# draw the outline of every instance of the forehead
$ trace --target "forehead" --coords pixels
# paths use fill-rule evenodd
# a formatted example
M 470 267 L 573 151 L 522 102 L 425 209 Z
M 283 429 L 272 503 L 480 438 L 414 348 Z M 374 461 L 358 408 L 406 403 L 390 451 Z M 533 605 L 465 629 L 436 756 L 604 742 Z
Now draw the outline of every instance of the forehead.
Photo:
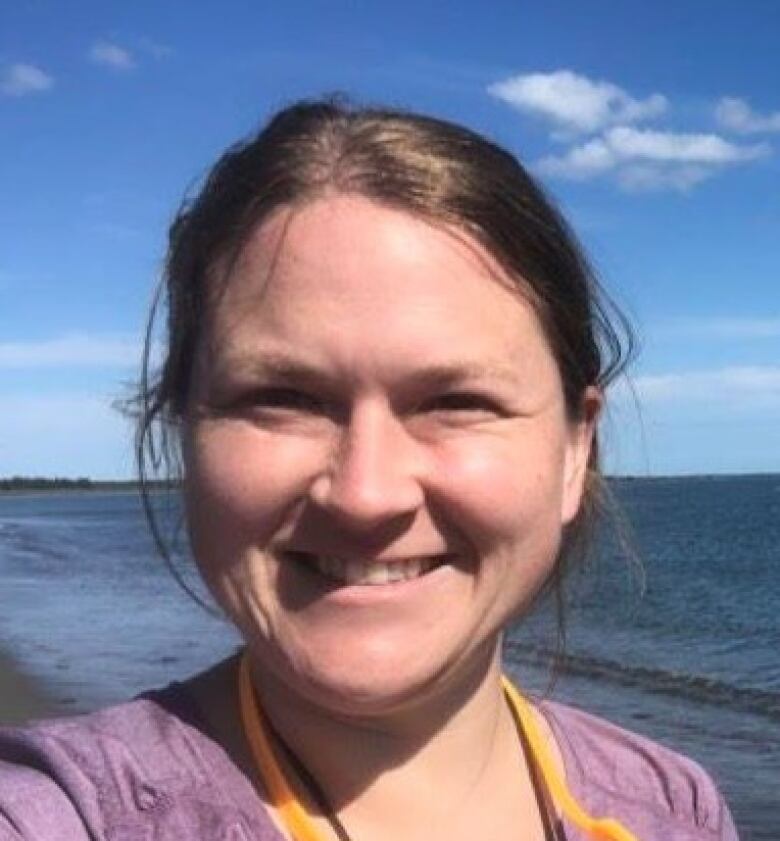
M 517 340 L 544 342 L 541 326 L 532 307 L 490 254 L 465 233 L 359 197 L 335 195 L 276 212 L 253 233 L 234 262 L 210 308 L 209 333 L 217 351 L 281 338 L 304 348 L 317 337 L 338 334 L 343 340 L 343 352 L 357 352 L 360 343 L 366 356 L 404 342 L 430 357 L 443 356 L 466 343 L 474 350 L 499 356 L 518 351 Z
M 454 293 L 457 281 L 468 277 L 472 285 L 489 284 L 493 289 L 480 289 L 477 297 L 522 297 L 528 290 L 527 283 L 509 277 L 496 259 L 467 233 L 453 226 L 428 220 L 359 196 L 335 194 L 293 207 L 283 206 L 270 215 L 247 239 L 232 259 L 219 261 L 213 275 L 211 304 L 215 309 L 237 298 L 267 298 L 281 282 L 289 287 L 292 280 L 304 281 L 313 273 L 317 275 L 319 285 L 337 296 L 341 282 L 357 273 L 363 276 L 363 283 L 352 288 L 352 294 L 362 288 L 366 296 L 375 300 L 382 292 L 382 281 L 393 273 L 395 282 L 384 286 L 387 294 L 412 292 L 405 278 L 417 281 L 418 272 L 433 272 L 432 280 L 441 280 L 436 291 L 443 296 Z M 417 292 L 433 292 L 433 284 L 423 286 L 416 282 Z

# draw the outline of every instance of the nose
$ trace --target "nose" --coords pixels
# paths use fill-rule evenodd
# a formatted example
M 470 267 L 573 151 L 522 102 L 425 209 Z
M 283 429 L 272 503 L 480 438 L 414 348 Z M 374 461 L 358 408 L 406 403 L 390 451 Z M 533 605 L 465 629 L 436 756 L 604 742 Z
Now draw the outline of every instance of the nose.
M 425 502 L 422 478 L 422 460 L 418 445 L 411 437 L 400 420 L 386 407 L 371 405 L 355 408 L 335 443 L 331 462 L 310 486 L 310 497 L 317 506 L 351 530 L 366 532 L 398 522 L 413 514 Z

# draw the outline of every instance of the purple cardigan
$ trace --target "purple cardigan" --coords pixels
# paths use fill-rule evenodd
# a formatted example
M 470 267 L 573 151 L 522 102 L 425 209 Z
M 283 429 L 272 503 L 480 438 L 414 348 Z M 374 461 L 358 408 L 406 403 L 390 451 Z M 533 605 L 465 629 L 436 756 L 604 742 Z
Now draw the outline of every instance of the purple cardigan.
M 43 722 L 24 728 L 0 728 L 0 841 L 251 841 L 283 841 L 249 780 L 199 727 L 183 685 L 174 685 L 167 690 L 86 716 Z M 569 788 L 591 815 L 617 817 L 642 841 L 737 841 L 737 834 L 727 807 L 709 777 L 698 765 L 646 739 L 569 707 L 545 701 L 539 707 L 551 725 L 562 752 Z M 589 841 L 565 820 L 562 835 L 568 841 Z

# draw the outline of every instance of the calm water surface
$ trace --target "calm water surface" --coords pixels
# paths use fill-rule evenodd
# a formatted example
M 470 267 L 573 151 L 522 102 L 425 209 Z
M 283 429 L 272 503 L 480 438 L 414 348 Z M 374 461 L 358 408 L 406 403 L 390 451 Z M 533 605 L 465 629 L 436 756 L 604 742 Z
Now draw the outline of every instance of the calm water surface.
M 571 579 L 566 670 L 552 692 L 556 698 L 576 704 L 664 742 L 696 758 L 710 770 L 725 791 L 745 841 L 776 841 L 780 836 L 780 476 L 762 476 L 619 481 L 613 487 L 632 524 L 635 547 L 645 570 L 627 562 L 608 534 L 586 570 Z M 135 494 L 56 493 L 0 497 L 0 646 L 50 689 L 63 712 L 91 709 L 184 676 L 221 658 L 239 643 L 231 628 L 184 597 L 154 553 Z M 555 622 L 549 605 L 510 632 L 506 647 L 508 669 L 530 692 L 546 690 L 555 643 Z

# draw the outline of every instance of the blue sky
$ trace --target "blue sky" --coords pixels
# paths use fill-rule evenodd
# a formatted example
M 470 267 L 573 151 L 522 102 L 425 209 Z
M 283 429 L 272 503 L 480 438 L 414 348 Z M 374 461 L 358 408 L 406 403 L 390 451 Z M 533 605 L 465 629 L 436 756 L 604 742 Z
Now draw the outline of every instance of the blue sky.
M 297 98 L 340 89 L 361 100 L 406 106 L 463 122 L 506 144 L 538 174 L 578 230 L 605 283 L 636 323 L 642 351 L 631 375 L 638 408 L 626 384 L 616 387 L 604 431 L 612 471 L 639 475 L 780 470 L 780 53 L 780 5 L 773 0 L 650 2 L 406 2 L 238 2 L 107 2 L 18 0 L 0 13 L 0 474 L 124 477 L 132 473 L 130 430 L 109 406 L 136 376 L 140 334 L 164 248 L 165 228 L 183 195 L 224 147 L 259 124 L 276 106 Z

